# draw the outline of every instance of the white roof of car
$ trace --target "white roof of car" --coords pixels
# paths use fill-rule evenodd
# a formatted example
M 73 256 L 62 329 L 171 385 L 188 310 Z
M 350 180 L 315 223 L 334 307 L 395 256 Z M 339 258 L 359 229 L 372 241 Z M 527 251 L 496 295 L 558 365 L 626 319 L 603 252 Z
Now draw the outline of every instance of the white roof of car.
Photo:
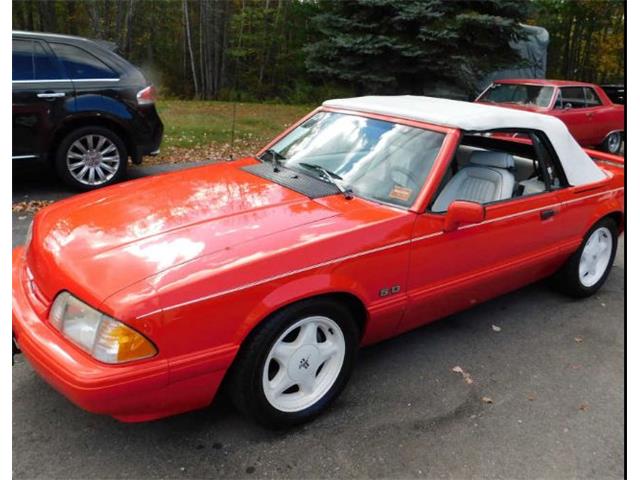
M 582 185 L 605 179 L 605 173 L 599 168 L 574 139 L 563 122 L 552 116 L 520 110 L 489 105 L 438 98 L 406 95 L 408 96 L 368 96 L 324 101 L 323 105 L 328 107 L 380 114 L 421 121 L 437 125 L 456 128 L 467 131 L 484 131 L 496 129 L 533 129 L 543 131 L 551 142 L 562 163 L 568 182 L 572 185 Z

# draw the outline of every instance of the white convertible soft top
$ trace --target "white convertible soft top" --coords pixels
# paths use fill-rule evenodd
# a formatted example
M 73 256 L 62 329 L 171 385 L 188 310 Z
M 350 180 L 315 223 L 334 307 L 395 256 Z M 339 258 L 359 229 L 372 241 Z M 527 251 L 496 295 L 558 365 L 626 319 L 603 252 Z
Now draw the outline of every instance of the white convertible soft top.
M 520 129 L 536 129 L 544 132 L 552 144 L 560 160 L 569 183 L 575 186 L 595 182 L 605 178 L 605 174 L 582 149 L 572 136 L 563 122 L 552 116 L 520 110 L 476 103 L 420 96 L 367 96 L 363 97 L 330 100 L 323 102 L 324 106 L 386 115 L 426 122 L 436 125 L 456 128 L 467 131 L 482 131 L 511 128 Z

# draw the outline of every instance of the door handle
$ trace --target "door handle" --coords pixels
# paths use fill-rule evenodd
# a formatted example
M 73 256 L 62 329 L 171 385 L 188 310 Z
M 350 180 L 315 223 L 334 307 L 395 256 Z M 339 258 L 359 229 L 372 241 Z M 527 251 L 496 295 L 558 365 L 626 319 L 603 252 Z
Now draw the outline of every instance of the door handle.
M 546 220 L 552 217 L 556 214 L 556 211 L 553 209 L 549 209 L 547 210 L 543 210 L 540 212 L 540 216 L 541 220 Z
M 64 92 L 44 92 L 42 93 L 38 93 L 37 96 L 39 98 L 43 98 L 47 99 L 52 98 L 58 98 L 63 97 L 67 94 Z
M 586 116 L 587 114 L 587 118 L 588 116 L 589 118 L 593 117 L 593 114 L 595 113 L 591 112 L 587 112 Z

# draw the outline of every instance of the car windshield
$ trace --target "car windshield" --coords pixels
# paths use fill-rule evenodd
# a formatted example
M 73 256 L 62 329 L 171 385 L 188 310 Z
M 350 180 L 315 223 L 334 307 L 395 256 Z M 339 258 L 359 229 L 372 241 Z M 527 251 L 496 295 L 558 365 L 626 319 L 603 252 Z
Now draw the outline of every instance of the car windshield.
M 355 115 L 329 112 L 320 112 L 301 124 L 270 148 L 271 155 L 263 158 L 270 161 L 275 155 L 280 165 L 328 182 L 339 183 L 342 189 L 351 191 L 354 195 L 383 203 L 406 207 L 412 205 L 424 183 L 441 148 L 445 134 L 425 129 Z
M 549 107 L 553 93 L 553 87 L 545 86 L 517 84 L 493 84 L 480 98 L 480 101 L 496 103 L 513 103 L 523 105 L 531 105 L 541 107 Z

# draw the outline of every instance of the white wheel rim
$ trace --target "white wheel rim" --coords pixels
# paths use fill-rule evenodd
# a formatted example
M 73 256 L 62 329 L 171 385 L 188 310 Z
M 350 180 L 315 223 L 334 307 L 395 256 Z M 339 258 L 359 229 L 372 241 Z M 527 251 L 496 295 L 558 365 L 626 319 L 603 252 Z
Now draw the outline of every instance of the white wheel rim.
M 273 345 L 263 367 L 263 390 L 266 398 L 271 405 L 278 410 L 286 412 L 297 412 L 310 407 L 320 400 L 334 384 L 342 369 L 346 349 L 344 336 L 339 326 L 332 319 L 322 316 L 312 316 L 299 320 L 284 332 Z
M 75 180 L 84 185 L 93 186 L 104 184 L 109 181 L 114 177 L 118 170 L 121 159 L 116 145 L 109 139 L 103 135 L 95 134 L 88 134 L 78 139 L 72 143 L 67 152 L 66 161 L 68 170 Z
M 613 152 L 614 153 L 618 151 L 620 147 L 621 139 L 621 135 L 618 133 L 614 133 L 608 136 L 608 148 L 609 152 Z
M 602 277 L 607 269 L 611 257 L 613 244 L 611 232 L 606 227 L 600 227 L 593 232 L 588 239 L 583 249 L 580 261 L 579 270 L 580 282 L 586 287 L 590 287 L 596 284 Z

